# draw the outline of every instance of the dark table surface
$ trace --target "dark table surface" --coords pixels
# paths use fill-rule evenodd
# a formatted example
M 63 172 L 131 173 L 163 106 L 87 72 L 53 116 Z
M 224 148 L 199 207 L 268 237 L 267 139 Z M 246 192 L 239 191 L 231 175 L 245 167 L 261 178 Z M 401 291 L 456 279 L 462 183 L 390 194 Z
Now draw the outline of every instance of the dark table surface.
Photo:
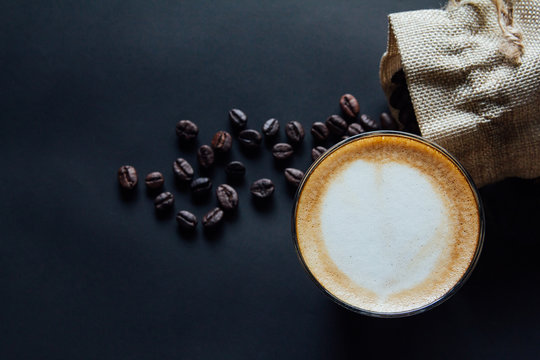
M 348 91 L 358 96 L 363 112 L 376 116 L 387 107 L 378 79 L 378 64 L 387 42 L 387 13 L 443 6 L 435 0 L 381 1 L 126 1 L 104 1 L 4 1 L 0 3 L 0 152 L 2 156 L 0 183 L 0 359 L 306 359 L 356 358 L 376 354 L 420 358 L 529 358 L 538 357 L 540 336 L 539 271 L 540 229 L 540 184 L 515 178 L 481 189 L 488 222 L 483 254 L 471 278 L 453 298 L 429 312 L 409 318 L 388 320 L 369 318 L 344 310 L 322 294 L 305 273 L 296 257 L 290 233 L 290 215 L 294 197 L 265 145 L 259 153 L 243 153 L 235 142 L 230 158 L 244 161 L 248 169 L 245 181 L 237 186 L 241 200 L 238 214 L 229 217 L 218 233 L 186 236 L 178 232 L 173 218 L 156 218 L 151 198 L 141 183 L 132 198 L 121 197 L 116 180 L 116 169 L 125 162 L 136 166 L 141 176 L 156 169 L 166 175 L 166 188 L 177 196 L 176 209 L 189 209 L 200 217 L 216 204 L 213 198 L 197 205 L 172 180 L 172 161 L 180 155 L 195 163 L 194 149 L 179 149 L 174 130 L 177 121 L 186 117 L 200 125 L 199 144 L 208 143 L 216 130 L 229 129 L 227 111 L 234 106 L 246 110 L 251 128 L 259 129 L 265 120 L 274 116 L 283 122 L 298 120 L 306 126 L 339 111 L 338 96 Z M 264 206 L 251 202 L 249 183 L 262 176 L 274 179 L 277 189 L 273 200 Z M 310 163 L 311 138 L 309 134 L 290 165 L 305 169 Z M 222 163 L 211 174 L 215 185 L 226 181 Z

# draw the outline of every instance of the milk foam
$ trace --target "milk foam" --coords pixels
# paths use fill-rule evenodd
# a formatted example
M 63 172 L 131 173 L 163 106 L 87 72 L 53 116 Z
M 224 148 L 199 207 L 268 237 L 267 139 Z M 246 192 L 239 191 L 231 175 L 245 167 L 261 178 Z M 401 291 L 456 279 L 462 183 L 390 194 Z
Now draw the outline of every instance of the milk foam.
M 389 296 L 414 287 L 425 281 L 432 273 L 439 259 L 448 247 L 448 211 L 445 207 L 445 202 L 424 173 L 409 166 L 395 162 L 390 162 L 381 164 L 360 160 L 355 160 L 334 177 L 322 199 L 320 218 L 322 236 L 330 256 L 338 268 L 354 282 L 384 299 Z
M 354 139 L 330 151 L 307 175 L 300 192 L 295 210 L 295 230 L 299 254 L 309 271 L 320 285 L 335 298 L 358 309 L 383 314 L 398 314 L 422 308 L 439 300 L 460 282 L 479 252 L 482 237 L 479 202 L 465 175 L 447 156 L 434 147 L 415 139 L 395 134 L 376 134 Z

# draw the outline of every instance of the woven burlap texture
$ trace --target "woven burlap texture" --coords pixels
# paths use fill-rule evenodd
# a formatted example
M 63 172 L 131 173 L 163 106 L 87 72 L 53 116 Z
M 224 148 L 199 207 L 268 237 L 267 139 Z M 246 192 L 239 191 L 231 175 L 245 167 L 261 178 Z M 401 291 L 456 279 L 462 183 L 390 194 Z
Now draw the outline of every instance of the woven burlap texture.
M 540 1 L 515 1 L 513 9 L 514 23 L 523 33 L 524 52 L 519 65 L 514 64 L 503 56 L 499 51 L 503 39 L 494 6 L 490 0 L 463 1 L 461 6 L 450 9 L 411 11 L 389 15 L 389 38 L 387 51 L 381 60 L 380 75 L 382 87 L 388 98 L 394 87 L 390 78 L 398 69 L 403 68 L 422 136 L 440 145 L 451 153 L 463 164 L 479 187 L 509 177 L 535 178 L 540 176 Z M 391 109 L 395 117 L 397 110 Z

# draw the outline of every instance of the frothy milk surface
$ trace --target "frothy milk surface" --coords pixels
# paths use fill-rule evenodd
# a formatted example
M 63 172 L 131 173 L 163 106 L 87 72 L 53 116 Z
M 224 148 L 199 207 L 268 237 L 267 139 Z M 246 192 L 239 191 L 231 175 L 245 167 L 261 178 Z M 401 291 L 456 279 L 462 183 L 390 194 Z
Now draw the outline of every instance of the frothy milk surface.
M 352 306 L 369 311 L 381 313 L 399 313 L 423 307 L 439 299 L 457 283 L 466 271 L 475 254 L 480 232 L 478 208 L 474 194 L 463 174 L 446 156 L 430 146 L 415 140 L 397 135 L 379 135 L 357 139 L 335 150 L 313 170 L 302 189 L 297 205 L 296 229 L 298 245 L 302 258 L 312 274 L 327 291 Z

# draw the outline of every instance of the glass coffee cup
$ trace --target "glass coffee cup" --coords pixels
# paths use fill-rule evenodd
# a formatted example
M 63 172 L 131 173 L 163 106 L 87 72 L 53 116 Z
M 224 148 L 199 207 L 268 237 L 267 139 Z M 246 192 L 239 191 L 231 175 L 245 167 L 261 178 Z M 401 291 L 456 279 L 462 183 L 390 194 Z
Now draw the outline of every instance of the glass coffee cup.
M 423 312 L 445 301 L 459 289 L 470 275 L 478 260 L 483 243 L 485 222 L 481 199 L 470 175 L 454 157 L 439 146 L 418 136 L 396 131 L 376 131 L 350 137 L 331 148 L 311 165 L 300 184 L 296 195 L 292 221 L 293 241 L 301 263 L 314 282 L 337 303 L 353 311 L 376 317 L 403 317 Z

